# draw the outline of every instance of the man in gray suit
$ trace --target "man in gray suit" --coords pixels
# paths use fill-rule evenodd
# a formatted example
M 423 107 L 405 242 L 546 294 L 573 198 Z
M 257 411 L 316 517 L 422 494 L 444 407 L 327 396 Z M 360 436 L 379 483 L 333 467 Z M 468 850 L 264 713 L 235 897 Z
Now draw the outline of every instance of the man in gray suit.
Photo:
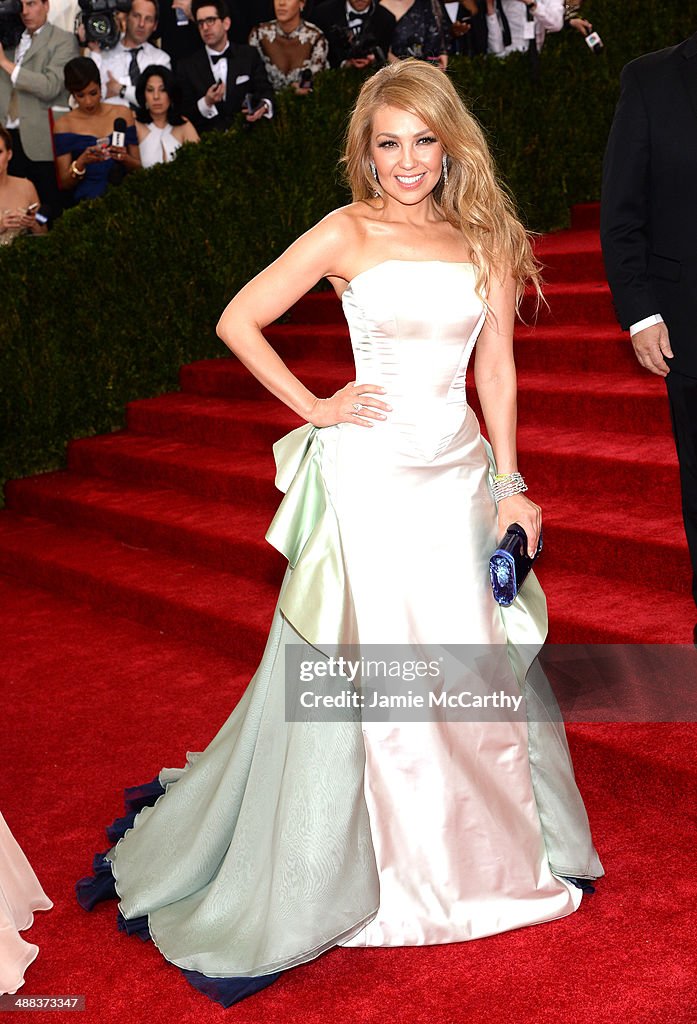
M 9 130 L 12 137 L 13 157 L 9 167 L 10 174 L 31 179 L 41 199 L 54 213 L 59 211 L 61 204 L 53 162 L 53 152 L 49 116 L 49 108 L 55 104 L 68 104 L 63 82 L 63 68 L 68 61 L 79 54 L 78 42 L 73 35 L 47 22 L 49 6 L 48 0 L 22 0 L 22 20 L 24 31 L 17 45 L 6 53 L 0 44 L 0 122 Z

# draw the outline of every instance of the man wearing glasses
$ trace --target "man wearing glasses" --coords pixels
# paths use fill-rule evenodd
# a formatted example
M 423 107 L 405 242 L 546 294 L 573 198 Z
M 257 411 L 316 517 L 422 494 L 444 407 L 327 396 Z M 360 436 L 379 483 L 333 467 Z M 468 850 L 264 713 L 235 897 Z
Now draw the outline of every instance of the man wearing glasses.
M 263 117 L 271 118 L 273 114 L 272 91 L 262 61 L 256 49 L 247 45 L 231 43 L 228 38 L 231 21 L 224 0 L 193 0 L 192 14 L 204 44 L 204 48 L 179 63 L 178 74 L 182 90 L 184 111 L 199 132 L 227 129 L 235 122 L 241 110 L 246 121 L 252 123 Z

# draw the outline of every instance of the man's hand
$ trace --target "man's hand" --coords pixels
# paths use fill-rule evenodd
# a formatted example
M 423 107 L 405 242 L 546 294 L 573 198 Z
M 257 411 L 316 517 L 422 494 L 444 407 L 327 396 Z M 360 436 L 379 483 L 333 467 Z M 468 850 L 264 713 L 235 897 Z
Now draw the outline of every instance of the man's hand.
M 266 102 L 263 102 L 258 109 L 251 113 L 245 113 L 245 120 L 249 123 L 255 122 L 261 119 L 267 112 L 269 108 Z
M 343 66 L 349 66 L 361 70 L 375 63 L 376 58 L 374 54 L 368 54 L 367 56 L 361 57 L 350 58 L 343 62 Z
M 587 36 L 592 30 L 592 24 L 587 20 L 583 18 L 573 18 L 567 23 L 572 27 L 581 33 L 582 35 Z
M 106 94 L 108 98 L 119 96 L 123 84 L 117 80 L 113 75 L 111 71 L 108 71 L 108 78 L 106 86 Z
M 462 37 L 470 31 L 471 27 L 470 23 L 466 21 L 457 20 L 451 24 L 451 31 L 456 38 Z
M 639 363 L 650 372 L 662 377 L 666 377 L 670 371 L 670 367 L 666 363 L 664 357 L 672 358 L 673 354 L 670 344 L 668 331 L 664 322 L 644 328 L 633 336 L 631 340 Z
M 222 81 L 211 85 L 205 94 L 204 99 L 207 106 L 211 108 L 223 101 L 225 94 L 225 86 Z

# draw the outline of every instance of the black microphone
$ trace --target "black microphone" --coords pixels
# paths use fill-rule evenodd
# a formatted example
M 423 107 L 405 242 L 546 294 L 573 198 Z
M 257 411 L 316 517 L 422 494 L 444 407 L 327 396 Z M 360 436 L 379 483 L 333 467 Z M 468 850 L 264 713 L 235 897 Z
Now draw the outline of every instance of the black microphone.
M 111 144 L 114 147 L 124 148 L 125 144 L 125 135 L 127 127 L 125 119 L 121 117 L 114 120 Z

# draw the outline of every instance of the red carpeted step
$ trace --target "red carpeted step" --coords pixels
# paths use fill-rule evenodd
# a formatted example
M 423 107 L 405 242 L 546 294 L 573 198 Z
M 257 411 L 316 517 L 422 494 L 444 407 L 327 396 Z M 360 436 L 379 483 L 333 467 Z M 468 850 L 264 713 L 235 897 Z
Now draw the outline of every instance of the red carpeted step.
M 246 658 L 258 658 L 262 652 L 277 595 L 277 588 L 260 580 L 239 577 L 195 563 L 189 558 L 179 558 L 119 542 L 98 532 L 71 529 L 5 510 L 0 517 L 0 571 L 35 586 L 44 587 L 194 642 L 207 643 L 229 651 L 233 645 Z
M 680 484 L 674 445 L 670 436 L 648 436 L 615 432 L 603 433 L 569 426 L 551 431 L 543 425 L 528 424 L 520 427 L 518 434 L 519 461 L 532 488 L 540 488 L 542 494 L 560 494 L 566 498 L 569 517 L 580 513 L 592 518 L 594 506 L 592 502 L 581 505 L 577 495 L 609 494 L 617 497 L 618 507 L 627 508 L 630 515 L 632 495 L 637 495 L 661 509 L 668 502 L 672 508 L 679 502 Z
M 538 324 L 577 325 L 606 326 L 610 329 L 617 329 L 617 320 L 608 285 L 604 280 L 555 283 L 551 282 L 544 287 L 545 303 L 537 304 L 536 297 L 528 291 L 521 307 L 522 315 L 527 322 L 537 315 Z
M 202 563 L 216 569 L 280 586 L 286 560 L 264 540 L 271 516 L 260 509 L 215 501 L 174 490 L 157 488 L 152 485 L 118 484 L 100 477 L 82 477 L 72 473 L 58 472 L 9 483 L 7 490 L 7 506 L 22 515 L 37 517 L 74 529 L 93 529 L 126 543 Z
M 577 424 L 590 424 L 596 432 L 622 431 L 626 433 L 653 434 L 670 434 L 670 417 L 663 382 L 655 376 L 620 378 L 613 375 L 587 372 L 583 375 L 583 387 L 579 387 L 579 376 L 571 370 L 564 375 L 537 371 L 521 371 L 518 381 L 518 405 L 520 425 L 543 423 L 551 429 Z M 468 398 L 481 421 L 480 407 L 475 387 L 468 387 Z
M 550 625 L 548 640 L 553 643 L 675 643 L 690 644 L 696 617 L 694 604 L 687 585 L 683 593 L 646 584 L 633 571 L 614 577 L 556 568 L 540 559 L 536 571 L 547 597 Z
M 234 399 L 273 398 L 268 390 L 250 374 L 249 370 L 236 359 L 223 358 L 219 360 L 207 360 L 194 363 L 182 368 L 180 378 L 183 391 L 199 395 L 224 397 Z M 343 359 L 313 356 L 289 361 L 289 367 L 311 392 L 320 397 L 329 396 L 355 378 L 355 368 L 349 350 Z
M 202 444 L 210 444 L 220 447 L 230 447 L 232 457 L 236 449 L 249 452 L 270 450 L 272 444 L 287 432 L 303 424 L 302 420 L 280 402 L 266 399 L 229 401 L 175 393 L 130 403 L 127 408 L 127 424 L 129 429 L 141 433 L 161 435 Z
M 272 346 L 288 361 L 309 357 L 325 360 L 329 363 L 344 360 L 352 361 L 352 353 L 347 324 L 337 308 L 337 318 L 334 322 L 309 324 L 305 323 L 292 323 L 272 324 L 263 329 L 263 333 Z
M 597 201 L 592 203 L 578 204 L 571 208 L 571 229 L 574 231 L 598 230 L 600 225 L 600 205 Z
M 564 231 L 539 237 L 535 241 L 535 254 L 543 266 L 542 273 L 544 282 L 551 283 L 590 281 L 604 282 L 606 277 L 597 228 L 583 231 Z
M 655 508 L 639 496 L 632 503 L 631 516 L 617 501 L 613 493 L 592 496 L 581 490 L 578 495 L 580 515 L 569 516 L 568 500 L 551 495 L 545 499 L 540 493 L 539 502 L 543 507 L 545 542 L 545 570 L 550 572 L 579 570 L 583 573 L 605 577 L 619 590 L 634 586 L 634 582 L 689 598 L 690 565 L 679 502 L 672 508 Z M 589 518 L 582 510 L 592 502 L 593 514 Z
M 257 508 L 271 508 L 278 504 L 281 495 L 274 485 L 275 465 L 270 447 L 258 452 L 245 452 L 162 437 L 122 431 L 107 435 L 82 439 L 71 442 L 68 448 L 68 468 L 84 475 L 97 475 L 127 483 L 145 482 L 157 487 L 171 487 L 201 496 Z
M 618 326 L 577 325 L 523 324 L 518 323 L 515 330 L 514 349 L 517 368 L 521 371 L 529 369 L 571 374 L 581 382 L 586 371 L 615 374 L 618 379 L 633 377 L 644 380 L 648 379 L 648 372 L 641 368 L 636 359 L 628 335 L 621 332 Z

